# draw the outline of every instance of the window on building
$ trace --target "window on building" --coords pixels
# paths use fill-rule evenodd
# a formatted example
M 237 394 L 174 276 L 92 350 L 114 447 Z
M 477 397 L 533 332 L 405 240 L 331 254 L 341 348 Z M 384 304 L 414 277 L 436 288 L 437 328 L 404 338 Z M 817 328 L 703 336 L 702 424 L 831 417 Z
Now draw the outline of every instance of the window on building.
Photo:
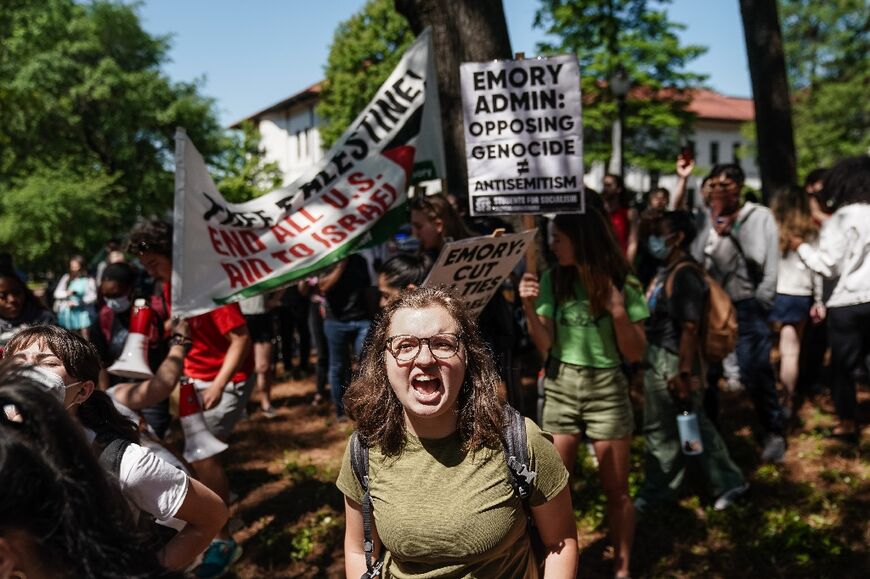
M 732 145 L 732 162 L 739 165 L 741 160 L 740 156 L 741 148 L 741 143 L 735 141 Z
M 307 155 L 307 142 L 307 135 L 306 131 L 297 131 L 296 135 L 297 145 L 297 158 L 301 160 L 305 159 Z
M 710 164 L 715 165 L 719 163 L 719 142 L 715 141 L 710 141 L 710 151 L 709 149 L 710 156 Z

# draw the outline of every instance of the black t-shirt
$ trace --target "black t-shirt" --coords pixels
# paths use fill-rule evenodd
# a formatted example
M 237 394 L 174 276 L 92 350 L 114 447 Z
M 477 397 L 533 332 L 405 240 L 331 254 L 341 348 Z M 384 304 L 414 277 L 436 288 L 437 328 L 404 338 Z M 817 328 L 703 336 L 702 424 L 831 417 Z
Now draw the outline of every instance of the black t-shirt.
M 646 334 L 648 343 L 664 348 L 674 354 L 678 354 L 683 322 L 701 322 L 703 318 L 706 298 L 706 285 L 700 272 L 694 266 L 683 266 L 675 273 L 671 297 L 666 295 L 665 282 L 677 264 L 687 261 L 695 261 L 688 257 L 668 268 L 661 270 L 655 278 L 648 299 L 650 315 L 646 323 Z
M 335 285 L 325 293 L 326 305 L 326 319 L 332 319 L 345 322 L 370 319 L 370 309 L 367 301 L 370 291 L 371 283 L 366 260 L 358 254 L 354 254 L 347 258 L 347 265 Z

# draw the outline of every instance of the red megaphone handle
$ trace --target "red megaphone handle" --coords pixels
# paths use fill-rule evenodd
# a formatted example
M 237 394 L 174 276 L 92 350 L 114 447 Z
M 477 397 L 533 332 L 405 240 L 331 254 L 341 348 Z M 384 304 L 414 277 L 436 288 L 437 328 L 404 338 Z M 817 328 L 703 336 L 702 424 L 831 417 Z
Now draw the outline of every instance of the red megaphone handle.
M 149 306 L 145 305 L 143 306 L 134 306 L 131 318 L 129 332 L 145 335 L 149 335 L 152 316 L 153 314 L 152 310 Z

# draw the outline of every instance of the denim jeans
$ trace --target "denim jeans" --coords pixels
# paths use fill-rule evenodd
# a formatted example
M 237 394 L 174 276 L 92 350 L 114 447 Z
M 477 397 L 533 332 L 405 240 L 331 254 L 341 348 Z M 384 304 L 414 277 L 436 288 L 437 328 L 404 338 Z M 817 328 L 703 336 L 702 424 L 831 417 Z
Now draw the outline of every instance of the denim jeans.
M 328 343 L 329 359 L 329 382 L 331 387 L 333 402 L 339 417 L 344 415 L 343 395 L 350 377 L 350 357 L 347 349 L 352 346 L 355 355 L 359 355 L 361 350 L 371 322 L 367 320 L 349 321 L 345 322 L 327 318 L 324 322 L 324 332 Z
M 774 434 L 784 435 L 784 418 L 782 409 L 777 398 L 775 377 L 770 359 L 771 347 L 771 332 L 768 322 L 768 313 L 755 298 L 735 302 L 738 321 L 738 339 L 736 349 L 742 382 L 750 395 L 762 430 L 762 435 Z

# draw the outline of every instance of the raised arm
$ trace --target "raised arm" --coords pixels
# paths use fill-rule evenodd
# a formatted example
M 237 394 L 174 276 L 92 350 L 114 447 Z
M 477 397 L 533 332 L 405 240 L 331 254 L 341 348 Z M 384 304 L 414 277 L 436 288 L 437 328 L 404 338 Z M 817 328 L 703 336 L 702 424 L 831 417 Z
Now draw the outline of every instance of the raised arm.
M 686 193 L 687 191 L 688 179 L 691 175 L 695 165 L 694 160 L 686 158 L 682 155 L 677 157 L 676 168 L 678 179 L 671 204 L 674 210 L 689 210 Z
M 184 356 L 190 344 L 189 327 L 185 320 L 173 320 L 173 335 L 169 352 L 152 379 L 141 382 L 118 384 L 113 391 L 113 397 L 120 403 L 133 410 L 137 410 L 148 407 L 168 398 L 178 381 L 182 373 Z

